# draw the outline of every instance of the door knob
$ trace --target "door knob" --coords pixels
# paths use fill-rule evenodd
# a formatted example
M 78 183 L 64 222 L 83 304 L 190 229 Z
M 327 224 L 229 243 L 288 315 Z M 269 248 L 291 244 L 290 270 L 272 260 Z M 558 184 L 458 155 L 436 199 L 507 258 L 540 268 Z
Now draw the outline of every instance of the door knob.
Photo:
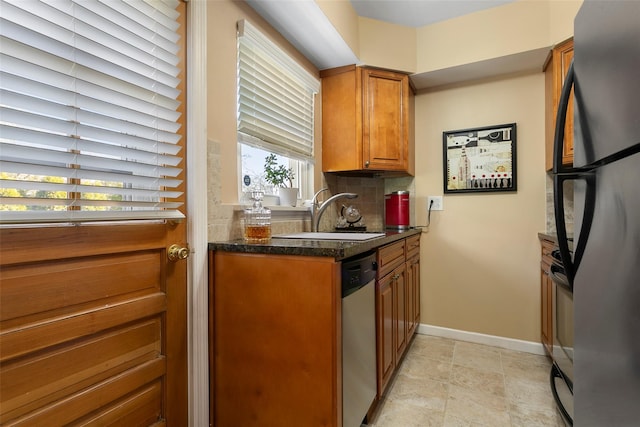
M 188 247 L 182 247 L 177 244 L 174 244 L 169 247 L 168 252 L 168 259 L 173 262 L 174 262 L 188 258 L 189 254 L 189 250 Z

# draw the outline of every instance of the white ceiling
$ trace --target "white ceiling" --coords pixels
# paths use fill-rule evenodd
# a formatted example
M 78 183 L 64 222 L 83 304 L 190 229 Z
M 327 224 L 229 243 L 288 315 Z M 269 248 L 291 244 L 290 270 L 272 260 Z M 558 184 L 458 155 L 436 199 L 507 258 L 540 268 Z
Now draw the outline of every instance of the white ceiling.
M 513 0 L 349 0 L 359 16 L 410 27 L 420 27 L 482 10 L 499 6 L 515 1 Z

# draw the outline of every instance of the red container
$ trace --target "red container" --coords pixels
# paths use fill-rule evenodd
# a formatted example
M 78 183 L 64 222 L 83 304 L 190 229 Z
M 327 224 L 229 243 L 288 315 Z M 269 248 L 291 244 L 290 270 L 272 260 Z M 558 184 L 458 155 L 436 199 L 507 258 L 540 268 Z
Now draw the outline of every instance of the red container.
M 409 191 L 398 191 L 385 195 L 385 218 L 386 228 L 391 229 L 398 229 L 402 230 L 410 227 L 409 223 L 410 219 L 410 212 Z

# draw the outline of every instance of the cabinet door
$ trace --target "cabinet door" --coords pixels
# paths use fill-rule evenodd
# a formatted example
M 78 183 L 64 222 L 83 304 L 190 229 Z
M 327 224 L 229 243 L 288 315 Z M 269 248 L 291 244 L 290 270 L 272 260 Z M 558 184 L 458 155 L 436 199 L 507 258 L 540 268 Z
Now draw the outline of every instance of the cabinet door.
M 408 128 L 409 124 L 409 83 L 407 75 L 379 70 L 363 69 L 362 83 L 363 87 L 363 163 L 364 169 L 383 170 L 408 170 L 409 144 Z
M 377 386 L 378 396 L 382 396 L 385 389 L 393 373 L 395 365 L 394 339 L 396 322 L 394 320 L 394 302 L 392 282 L 392 275 L 389 274 L 376 283 L 376 305 L 377 361 Z
M 407 285 L 405 264 L 403 264 L 391 273 L 392 281 L 394 304 L 395 313 L 394 314 L 394 320 L 396 324 L 395 345 L 396 361 L 400 360 L 406 349 L 408 333 L 408 313 L 406 304 L 407 300 Z
M 541 276 L 541 340 L 549 355 L 552 355 L 553 341 L 553 309 L 552 305 L 553 301 L 553 282 L 549 274 L 549 265 L 542 263 Z
M 565 125 L 565 141 L 563 149 L 563 164 L 573 164 L 574 151 L 573 136 L 573 132 L 574 128 L 573 124 L 574 110 L 574 93 L 572 88 L 570 95 L 567 111 L 567 117 Z M 559 51 L 562 85 L 564 85 L 566 75 L 573 58 L 573 42 L 571 42 L 563 45 L 559 50 Z
M 540 281 L 541 287 L 541 341 L 549 355 L 552 355 L 553 343 L 553 301 L 554 283 L 549 275 L 551 263 L 553 259 L 551 254 L 556 244 L 549 240 L 541 239 L 541 261 L 540 265 L 541 271 Z
M 544 66 L 545 76 L 545 164 L 546 170 L 551 170 L 553 158 L 553 144 L 558 106 L 561 92 L 569 66 L 573 57 L 573 39 L 569 39 L 553 47 Z M 573 165 L 573 91 L 572 89 L 567 110 L 565 128 L 565 141 L 564 145 L 562 163 L 566 165 Z
M 322 164 L 323 172 L 353 171 L 362 169 L 362 138 L 361 104 L 362 100 L 361 91 L 361 73 L 355 66 L 348 66 L 329 70 L 325 70 L 320 73 L 322 80 Z
M 414 334 L 419 323 L 420 299 L 420 260 L 418 255 L 407 261 L 407 308 L 408 330 L 408 336 L 410 337 Z
M 211 393 L 214 417 L 212 421 L 216 427 L 237 426 L 298 426 L 302 419 L 307 426 L 341 427 L 342 421 L 336 408 L 341 404 L 341 339 L 340 319 L 341 299 L 340 264 L 330 257 L 275 255 L 261 255 L 216 251 L 211 262 L 211 312 L 212 338 Z

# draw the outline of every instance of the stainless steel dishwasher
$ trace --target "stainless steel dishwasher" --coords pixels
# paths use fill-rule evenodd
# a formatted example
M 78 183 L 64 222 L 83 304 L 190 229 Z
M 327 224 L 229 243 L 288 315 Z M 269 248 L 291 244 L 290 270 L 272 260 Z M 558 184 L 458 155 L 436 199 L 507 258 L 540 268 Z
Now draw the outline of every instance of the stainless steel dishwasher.
M 342 261 L 342 319 L 343 417 L 343 427 L 360 427 L 376 395 L 376 346 L 375 323 L 375 277 L 377 265 L 375 253 L 371 252 Z

